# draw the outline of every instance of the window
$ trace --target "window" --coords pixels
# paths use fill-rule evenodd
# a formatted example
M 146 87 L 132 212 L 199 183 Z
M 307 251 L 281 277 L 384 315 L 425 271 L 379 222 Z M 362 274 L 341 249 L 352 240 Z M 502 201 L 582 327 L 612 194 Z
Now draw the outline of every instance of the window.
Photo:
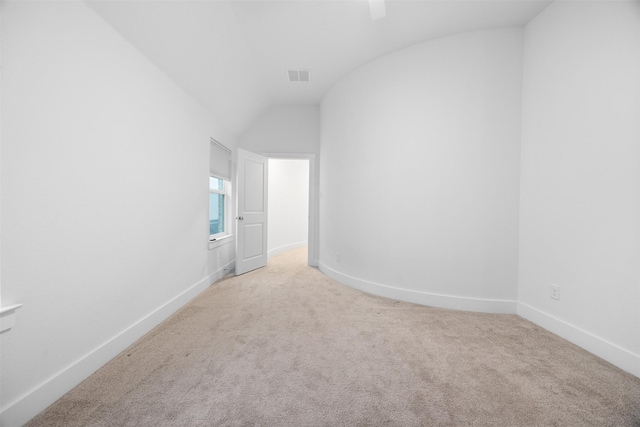
M 222 238 L 231 236 L 231 226 L 229 220 L 231 205 L 231 185 L 230 181 L 231 173 L 231 150 L 213 139 L 210 139 L 210 163 L 209 186 L 209 231 L 210 249 L 219 243 L 211 243 Z
M 227 234 L 226 216 L 226 207 L 228 199 L 228 194 L 229 186 L 228 182 L 216 177 L 209 177 L 209 228 L 210 240 L 214 239 L 223 235 Z

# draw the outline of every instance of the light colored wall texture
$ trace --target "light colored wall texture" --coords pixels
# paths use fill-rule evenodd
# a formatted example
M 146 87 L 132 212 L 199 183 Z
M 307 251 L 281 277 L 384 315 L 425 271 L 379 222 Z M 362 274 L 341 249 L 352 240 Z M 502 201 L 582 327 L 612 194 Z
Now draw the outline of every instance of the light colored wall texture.
M 286 250 L 308 245 L 309 183 L 309 160 L 301 159 L 269 159 L 268 194 L 268 248 L 269 256 L 273 256 Z
M 520 314 L 578 343 L 599 355 L 640 376 L 639 196 L 640 94 L 640 2 L 555 2 L 528 24 L 525 33 L 519 282 Z M 551 283 L 560 286 L 560 301 L 549 299 Z
M 319 150 L 319 108 L 315 106 L 283 106 L 281 107 L 273 107 L 268 110 L 238 137 L 238 147 L 258 153 L 296 153 L 317 154 Z
M 328 274 L 344 282 L 371 292 L 421 303 L 472 310 L 515 312 L 517 292 L 518 225 L 522 52 L 522 29 L 508 28 L 462 34 L 426 42 L 388 55 L 359 68 L 338 82 L 325 97 L 321 105 L 321 246 L 320 267 Z
M 5 426 L 21 425 L 211 283 L 234 254 L 226 247 L 219 248 L 222 256 L 208 249 L 207 189 L 209 137 L 213 136 L 231 147 L 235 144 L 203 109 L 81 2 L 2 2 L 2 304 L 22 303 L 14 329 L 1 335 L 1 422 Z

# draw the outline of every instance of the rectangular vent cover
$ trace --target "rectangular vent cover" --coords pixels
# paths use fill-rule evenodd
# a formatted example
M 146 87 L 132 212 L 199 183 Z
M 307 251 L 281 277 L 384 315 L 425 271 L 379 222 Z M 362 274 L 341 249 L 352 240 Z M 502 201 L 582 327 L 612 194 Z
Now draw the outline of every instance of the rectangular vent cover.
M 310 70 L 287 70 L 288 80 L 290 82 L 304 82 L 302 83 L 310 82 Z

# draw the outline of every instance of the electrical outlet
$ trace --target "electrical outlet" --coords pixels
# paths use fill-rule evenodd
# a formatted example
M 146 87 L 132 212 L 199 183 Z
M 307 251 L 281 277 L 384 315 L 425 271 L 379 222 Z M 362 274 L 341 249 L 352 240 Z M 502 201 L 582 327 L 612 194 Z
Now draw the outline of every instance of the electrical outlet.
M 560 287 L 552 284 L 551 286 L 550 284 L 550 298 L 557 300 L 559 300 Z
M 340 252 L 336 252 L 336 257 L 335 255 L 336 262 L 340 263 L 341 261 L 341 254 Z

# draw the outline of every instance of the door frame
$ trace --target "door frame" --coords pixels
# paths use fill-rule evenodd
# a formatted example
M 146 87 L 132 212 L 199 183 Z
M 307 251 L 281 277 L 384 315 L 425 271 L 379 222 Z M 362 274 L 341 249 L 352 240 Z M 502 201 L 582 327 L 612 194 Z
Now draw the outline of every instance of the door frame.
M 307 264 L 314 267 L 318 266 L 319 249 L 318 244 L 319 231 L 318 224 L 318 208 L 319 204 L 317 199 L 318 191 L 318 183 L 316 159 L 316 154 L 306 153 L 289 153 L 261 152 L 260 155 L 272 159 L 292 159 L 309 160 L 309 185 L 308 228 L 308 259 Z

